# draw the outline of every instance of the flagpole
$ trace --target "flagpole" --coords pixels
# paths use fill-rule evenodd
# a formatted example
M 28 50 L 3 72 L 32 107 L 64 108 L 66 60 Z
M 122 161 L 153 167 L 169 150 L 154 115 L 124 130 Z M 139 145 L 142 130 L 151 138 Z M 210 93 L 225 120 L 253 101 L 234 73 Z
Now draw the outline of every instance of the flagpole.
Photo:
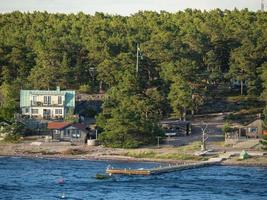
M 139 49 L 139 46 L 137 42 L 137 47 L 136 58 L 137 56 L 136 60 L 137 58 L 136 63 L 136 76 L 138 76 L 139 66 L 139 51 L 138 53 Z

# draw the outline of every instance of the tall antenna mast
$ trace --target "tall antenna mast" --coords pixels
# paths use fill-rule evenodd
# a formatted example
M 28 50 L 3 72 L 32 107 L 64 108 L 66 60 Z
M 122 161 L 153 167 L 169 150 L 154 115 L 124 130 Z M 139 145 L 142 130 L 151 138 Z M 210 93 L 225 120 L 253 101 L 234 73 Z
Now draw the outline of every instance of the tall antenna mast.
M 261 0 L 261 10 L 263 13 L 265 8 L 264 4 L 264 0 Z

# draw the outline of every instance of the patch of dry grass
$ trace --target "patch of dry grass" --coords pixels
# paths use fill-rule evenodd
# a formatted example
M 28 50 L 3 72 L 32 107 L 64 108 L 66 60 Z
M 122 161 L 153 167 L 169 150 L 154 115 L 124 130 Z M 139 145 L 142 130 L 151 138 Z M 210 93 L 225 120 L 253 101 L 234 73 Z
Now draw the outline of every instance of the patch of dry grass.
M 166 151 L 164 151 L 164 149 L 159 150 L 161 151 L 155 150 L 130 150 L 122 154 L 122 155 L 136 158 L 145 158 L 164 159 L 183 160 L 204 160 L 206 159 L 198 156 L 194 156 L 193 153 L 195 151 L 200 149 L 201 142 L 194 142 L 192 143 L 188 145 L 170 149 L 166 149 Z
M 194 142 L 193 142 L 188 145 L 182 146 L 175 148 L 175 149 L 179 151 L 177 152 L 188 153 L 193 152 L 199 150 L 200 150 L 201 144 L 201 142 L 200 141 L 196 141 Z

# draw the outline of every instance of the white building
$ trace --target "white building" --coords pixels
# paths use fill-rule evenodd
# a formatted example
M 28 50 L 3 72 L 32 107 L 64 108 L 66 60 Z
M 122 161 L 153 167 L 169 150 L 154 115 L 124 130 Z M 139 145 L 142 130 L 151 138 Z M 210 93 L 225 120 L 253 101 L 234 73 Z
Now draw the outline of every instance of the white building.
M 61 90 L 58 86 L 56 90 L 21 90 L 20 93 L 20 105 L 21 111 L 23 116 L 29 116 L 30 118 L 51 119 L 57 119 L 64 118 L 69 109 L 74 109 L 75 107 L 75 91 L 65 90 Z

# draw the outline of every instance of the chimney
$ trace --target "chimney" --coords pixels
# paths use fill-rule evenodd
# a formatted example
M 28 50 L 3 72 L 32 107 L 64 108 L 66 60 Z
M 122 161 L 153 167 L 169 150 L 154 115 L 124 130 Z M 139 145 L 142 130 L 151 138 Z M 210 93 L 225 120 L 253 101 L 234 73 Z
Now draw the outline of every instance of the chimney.
M 60 89 L 60 86 L 57 86 L 56 88 L 56 92 L 57 90 L 59 93 Z

